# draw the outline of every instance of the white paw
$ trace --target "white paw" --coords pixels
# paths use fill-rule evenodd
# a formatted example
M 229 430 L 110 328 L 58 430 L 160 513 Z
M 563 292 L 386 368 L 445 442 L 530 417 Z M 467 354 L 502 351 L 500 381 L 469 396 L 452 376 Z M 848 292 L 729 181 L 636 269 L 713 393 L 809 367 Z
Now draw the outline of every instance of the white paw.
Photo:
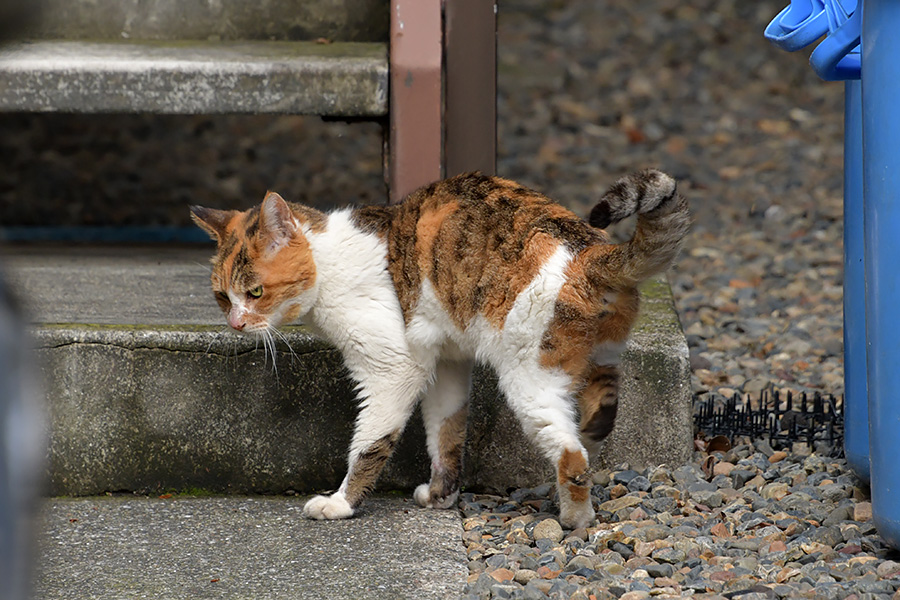
M 454 492 L 445 498 L 433 500 L 430 494 L 430 486 L 427 484 L 421 484 L 414 490 L 414 500 L 421 506 L 427 508 L 446 509 L 454 506 L 459 495 L 459 491 Z
M 308 518 L 321 520 L 328 519 L 342 519 L 352 517 L 354 512 L 342 493 L 338 492 L 329 496 L 316 496 L 307 502 L 303 510 L 303 516 Z
M 578 506 L 577 508 L 566 510 L 561 509 L 560 520 L 561 525 L 566 529 L 573 529 L 586 528 L 591 525 L 595 517 L 595 514 L 589 501 L 585 506 Z
M 429 484 L 423 483 L 416 487 L 413 495 L 416 502 L 422 507 L 428 508 L 431 499 L 429 490 L 430 488 Z
M 574 502 L 571 495 L 564 485 L 559 488 L 560 512 L 560 522 L 563 528 L 570 529 L 587 528 L 593 522 L 595 515 L 589 496 L 585 502 Z

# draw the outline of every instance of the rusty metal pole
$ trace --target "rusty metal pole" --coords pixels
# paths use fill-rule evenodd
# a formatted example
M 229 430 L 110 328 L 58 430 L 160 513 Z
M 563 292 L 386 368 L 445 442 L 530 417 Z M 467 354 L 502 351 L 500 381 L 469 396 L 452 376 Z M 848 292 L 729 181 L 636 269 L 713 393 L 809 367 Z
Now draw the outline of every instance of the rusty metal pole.
M 497 55 L 496 24 L 497 2 L 493 0 L 444 0 L 445 94 L 445 115 L 444 146 L 445 176 L 452 176 L 463 172 L 479 170 L 486 174 L 493 174 L 496 169 L 496 131 Z
M 442 172 L 442 25 L 440 0 L 391 0 L 390 64 L 389 145 L 387 166 L 390 200 L 394 204 L 417 188 L 441 178 Z

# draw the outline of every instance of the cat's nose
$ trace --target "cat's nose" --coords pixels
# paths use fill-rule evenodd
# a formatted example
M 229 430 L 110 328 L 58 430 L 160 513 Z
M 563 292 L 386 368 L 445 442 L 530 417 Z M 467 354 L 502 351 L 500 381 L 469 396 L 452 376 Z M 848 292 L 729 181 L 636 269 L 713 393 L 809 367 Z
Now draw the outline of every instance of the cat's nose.
M 236 330 L 241 331 L 246 327 L 246 322 L 239 316 L 233 314 L 229 314 L 228 319 L 228 323 L 232 328 Z

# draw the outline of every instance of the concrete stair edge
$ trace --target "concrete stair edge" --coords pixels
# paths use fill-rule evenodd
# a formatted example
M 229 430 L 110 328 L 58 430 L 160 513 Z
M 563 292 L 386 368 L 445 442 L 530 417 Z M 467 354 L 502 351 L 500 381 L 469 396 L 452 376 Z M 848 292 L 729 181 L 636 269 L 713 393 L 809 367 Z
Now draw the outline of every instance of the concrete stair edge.
M 150 112 L 160 114 L 299 114 L 375 118 L 387 115 L 388 75 L 387 44 L 379 43 L 340 42 L 331 44 L 308 42 L 128 41 L 112 40 L 104 41 L 39 41 L 18 43 L 0 49 L 0 111 L 104 113 Z
M 160 491 L 193 489 L 231 493 L 280 493 L 290 490 L 305 493 L 336 488 L 343 475 L 356 404 L 338 352 L 302 328 L 291 328 L 286 334 L 293 350 L 280 344 L 276 372 L 270 356 L 252 340 L 229 334 L 214 326 L 138 326 L 70 324 L 35 326 L 33 342 L 45 385 L 50 443 L 47 493 L 54 495 L 89 495 L 112 491 Z M 642 316 L 623 358 L 623 381 L 618 422 L 599 456 L 602 464 L 678 464 L 690 457 L 692 439 L 690 377 L 687 348 L 667 283 L 659 278 L 643 287 Z M 479 367 L 474 382 L 463 482 L 466 488 L 495 491 L 531 486 L 553 479 L 550 466 L 522 435 L 517 421 L 500 397 L 492 373 Z M 420 416 L 414 415 L 396 452 L 379 483 L 379 489 L 410 489 L 428 478 L 428 463 Z

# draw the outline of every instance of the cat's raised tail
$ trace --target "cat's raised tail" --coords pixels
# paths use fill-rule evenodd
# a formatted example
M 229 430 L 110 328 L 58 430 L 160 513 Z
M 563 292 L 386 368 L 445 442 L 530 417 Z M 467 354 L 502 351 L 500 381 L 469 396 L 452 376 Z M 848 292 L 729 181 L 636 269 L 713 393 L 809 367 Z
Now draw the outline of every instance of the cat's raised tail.
M 624 286 L 634 286 L 651 276 L 667 269 L 676 257 L 690 228 L 691 220 L 686 200 L 677 192 L 675 179 L 660 171 L 651 169 L 624 176 L 609 188 L 600 201 L 592 210 L 588 220 L 592 227 L 603 228 L 634 214 L 638 214 L 637 225 L 632 240 L 613 246 L 603 257 L 597 266 L 603 269 L 606 280 L 616 281 Z

